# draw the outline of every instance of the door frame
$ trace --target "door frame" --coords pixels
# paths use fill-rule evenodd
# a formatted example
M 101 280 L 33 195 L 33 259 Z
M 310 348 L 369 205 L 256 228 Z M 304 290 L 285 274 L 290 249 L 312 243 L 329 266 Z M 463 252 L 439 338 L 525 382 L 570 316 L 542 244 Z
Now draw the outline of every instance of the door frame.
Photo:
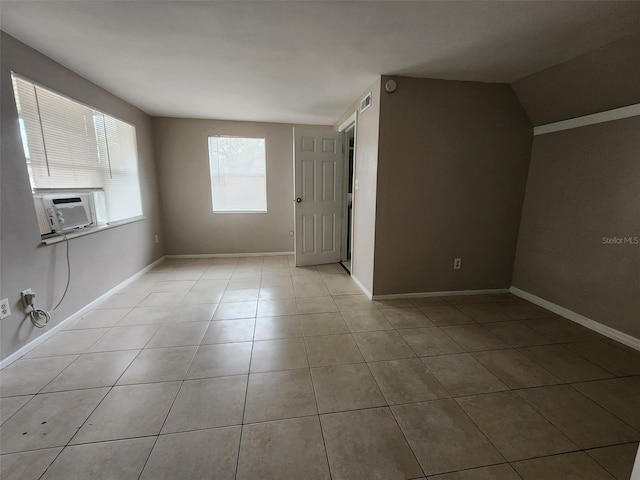
M 337 128 L 339 132 L 345 132 L 353 127 L 354 144 L 353 161 L 353 178 L 351 187 L 352 193 L 352 214 L 349 236 L 349 250 L 351 253 L 351 267 L 349 273 L 353 276 L 353 261 L 356 207 L 355 183 L 357 176 L 356 150 L 357 146 L 357 109 Z M 343 188 L 343 226 L 346 225 L 348 212 L 347 197 L 348 187 L 347 189 L 348 175 L 348 145 L 343 139 L 343 143 L 345 155 L 345 164 Z M 345 251 L 347 236 L 347 229 L 343 228 L 342 236 L 341 255 L 341 263 L 346 255 Z

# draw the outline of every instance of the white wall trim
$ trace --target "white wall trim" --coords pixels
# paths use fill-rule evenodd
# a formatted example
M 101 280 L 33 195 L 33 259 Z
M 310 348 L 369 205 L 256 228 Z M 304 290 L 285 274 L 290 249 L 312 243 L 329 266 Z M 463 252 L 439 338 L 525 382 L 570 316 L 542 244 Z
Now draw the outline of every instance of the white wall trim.
M 450 291 L 428 292 L 407 293 L 399 294 L 394 294 L 374 295 L 372 300 L 390 300 L 394 299 L 417 298 L 445 296 L 479 295 L 482 294 L 499 294 L 508 293 L 510 289 L 486 289 L 482 290 L 464 290 Z
M 630 347 L 636 350 L 640 351 L 640 339 L 639 339 L 577 313 L 532 294 L 512 286 L 509 291 L 514 295 L 529 301 L 583 326 L 587 328 Z
M 370 292 L 352 273 L 351 278 L 367 297 L 371 300 L 373 299 L 373 296 L 371 292 Z
M 210 258 L 233 257 L 245 257 L 268 256 L 279 256 L 292 255 L 295 253 L 292 251 L 288 252 L 269 252 L 247 253 L 214 254 L 195 254 L 173 255 L 166 255 L 166 259 L 175 259 L 200 258 Z
M 640 444 L 636 455 L 634 464 L 630 480 L 640 480 Z
M 354 111 L 352 115 L 351 115 L 338 127 L 338 131 L 341 132 L 343 131 L 351 125 L 355 123 L 357 115 L 357 111 Z
M 85 313 L 114 293 L 131 283 L 165 260 L 166 257 L 163 256 L 109 290 L 62 321 L 41 335 L 31 341 L 12 354 L 8 356 L 0 362 L 0 369 L 4 368 L 20 358 L 49 338 L 67 324 L 79 318 Z
M 632 105 L 597 113 L 574 118 L 557 122 L 534 127 L 534 136 L 570 129 L 611 121 L 627 118 L 640 115 L 640 103 Z

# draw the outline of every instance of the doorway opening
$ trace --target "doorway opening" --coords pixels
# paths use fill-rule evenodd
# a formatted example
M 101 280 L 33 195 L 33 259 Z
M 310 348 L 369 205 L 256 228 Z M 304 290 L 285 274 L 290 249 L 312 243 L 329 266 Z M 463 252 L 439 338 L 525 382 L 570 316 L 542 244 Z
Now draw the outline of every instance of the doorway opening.
M 344 180 L 343 217 L 343 233 L 341 253 L 341 263 L 346 270 L 351 274 L 352 268 L 353 231 L 354 205 L 353 201 L 354 185 L 355 155 L 355 120 L 343 130 L 344 136 L 344 149 L 345 159 Z
M 355 200 L 353 191 L 357 188 L 355 155 L 356 135 L 356 114 L 354 113 L 337 131 L 309 128 L 294 128 L 294 207 L 295 263 L 297 267 L 328 264 L 339 264 L 351 274 L 354 239 Z

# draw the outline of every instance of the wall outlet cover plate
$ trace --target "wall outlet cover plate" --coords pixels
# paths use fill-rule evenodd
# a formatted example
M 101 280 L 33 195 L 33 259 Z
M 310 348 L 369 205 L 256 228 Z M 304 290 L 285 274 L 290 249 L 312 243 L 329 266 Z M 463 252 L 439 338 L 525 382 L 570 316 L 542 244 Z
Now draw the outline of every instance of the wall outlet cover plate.
M 11 312 L 8 300 L 7 298 L 0 300 L 0 319 L 3 319 L 11 315 Z

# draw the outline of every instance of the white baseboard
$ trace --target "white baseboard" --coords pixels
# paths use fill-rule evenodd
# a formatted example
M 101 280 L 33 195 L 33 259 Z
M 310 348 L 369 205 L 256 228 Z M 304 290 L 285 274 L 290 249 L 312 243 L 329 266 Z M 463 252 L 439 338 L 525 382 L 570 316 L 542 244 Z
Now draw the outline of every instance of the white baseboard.
M 80 309 L 41 335 L 31 341 L 12 354 L 8 356 L 0 362 L 0 369 L 4 368 L 26 354 L 34 348 L 42 343 L 58 331 L 65 325 L 79 318 L 85 313 L 100 303 L 113 293 L 128 285 L 165 260 L 164 256 L 134 274 L 105 293 Z
M 351 278 L 367 297 L 371 300 L 373 299 L 373 295 L 372 294 L 355 276 L 351 275 Z
M 373 295 L 373 300 L 388 300 L 395 299 L 418 298 L 442 296 L 455 296 L 470 295 L 493 294 L 501 294 L 508 293 L 510 289 L 486 289 L 484 290 L 463 290 L 451 291 L 429 292 L 395 294 Z
M 218 254 L 195 254 L 173 255 L 166 255 L 166 259 L 177 259 L 200 258 L 214 258 L 237 257 L 245 257 L 268 256 L 279 256 L 292 255 L 296 252 L 260 252 L 256 253 L 240 253 Z
M 512 286 L 509 291 L 514 295 L 517 296 L 546 309 L 596 332 L 621 343 L 634 349 L 640 351 L 640 340 L 632 336 L 572 311 L 525 291 Z

